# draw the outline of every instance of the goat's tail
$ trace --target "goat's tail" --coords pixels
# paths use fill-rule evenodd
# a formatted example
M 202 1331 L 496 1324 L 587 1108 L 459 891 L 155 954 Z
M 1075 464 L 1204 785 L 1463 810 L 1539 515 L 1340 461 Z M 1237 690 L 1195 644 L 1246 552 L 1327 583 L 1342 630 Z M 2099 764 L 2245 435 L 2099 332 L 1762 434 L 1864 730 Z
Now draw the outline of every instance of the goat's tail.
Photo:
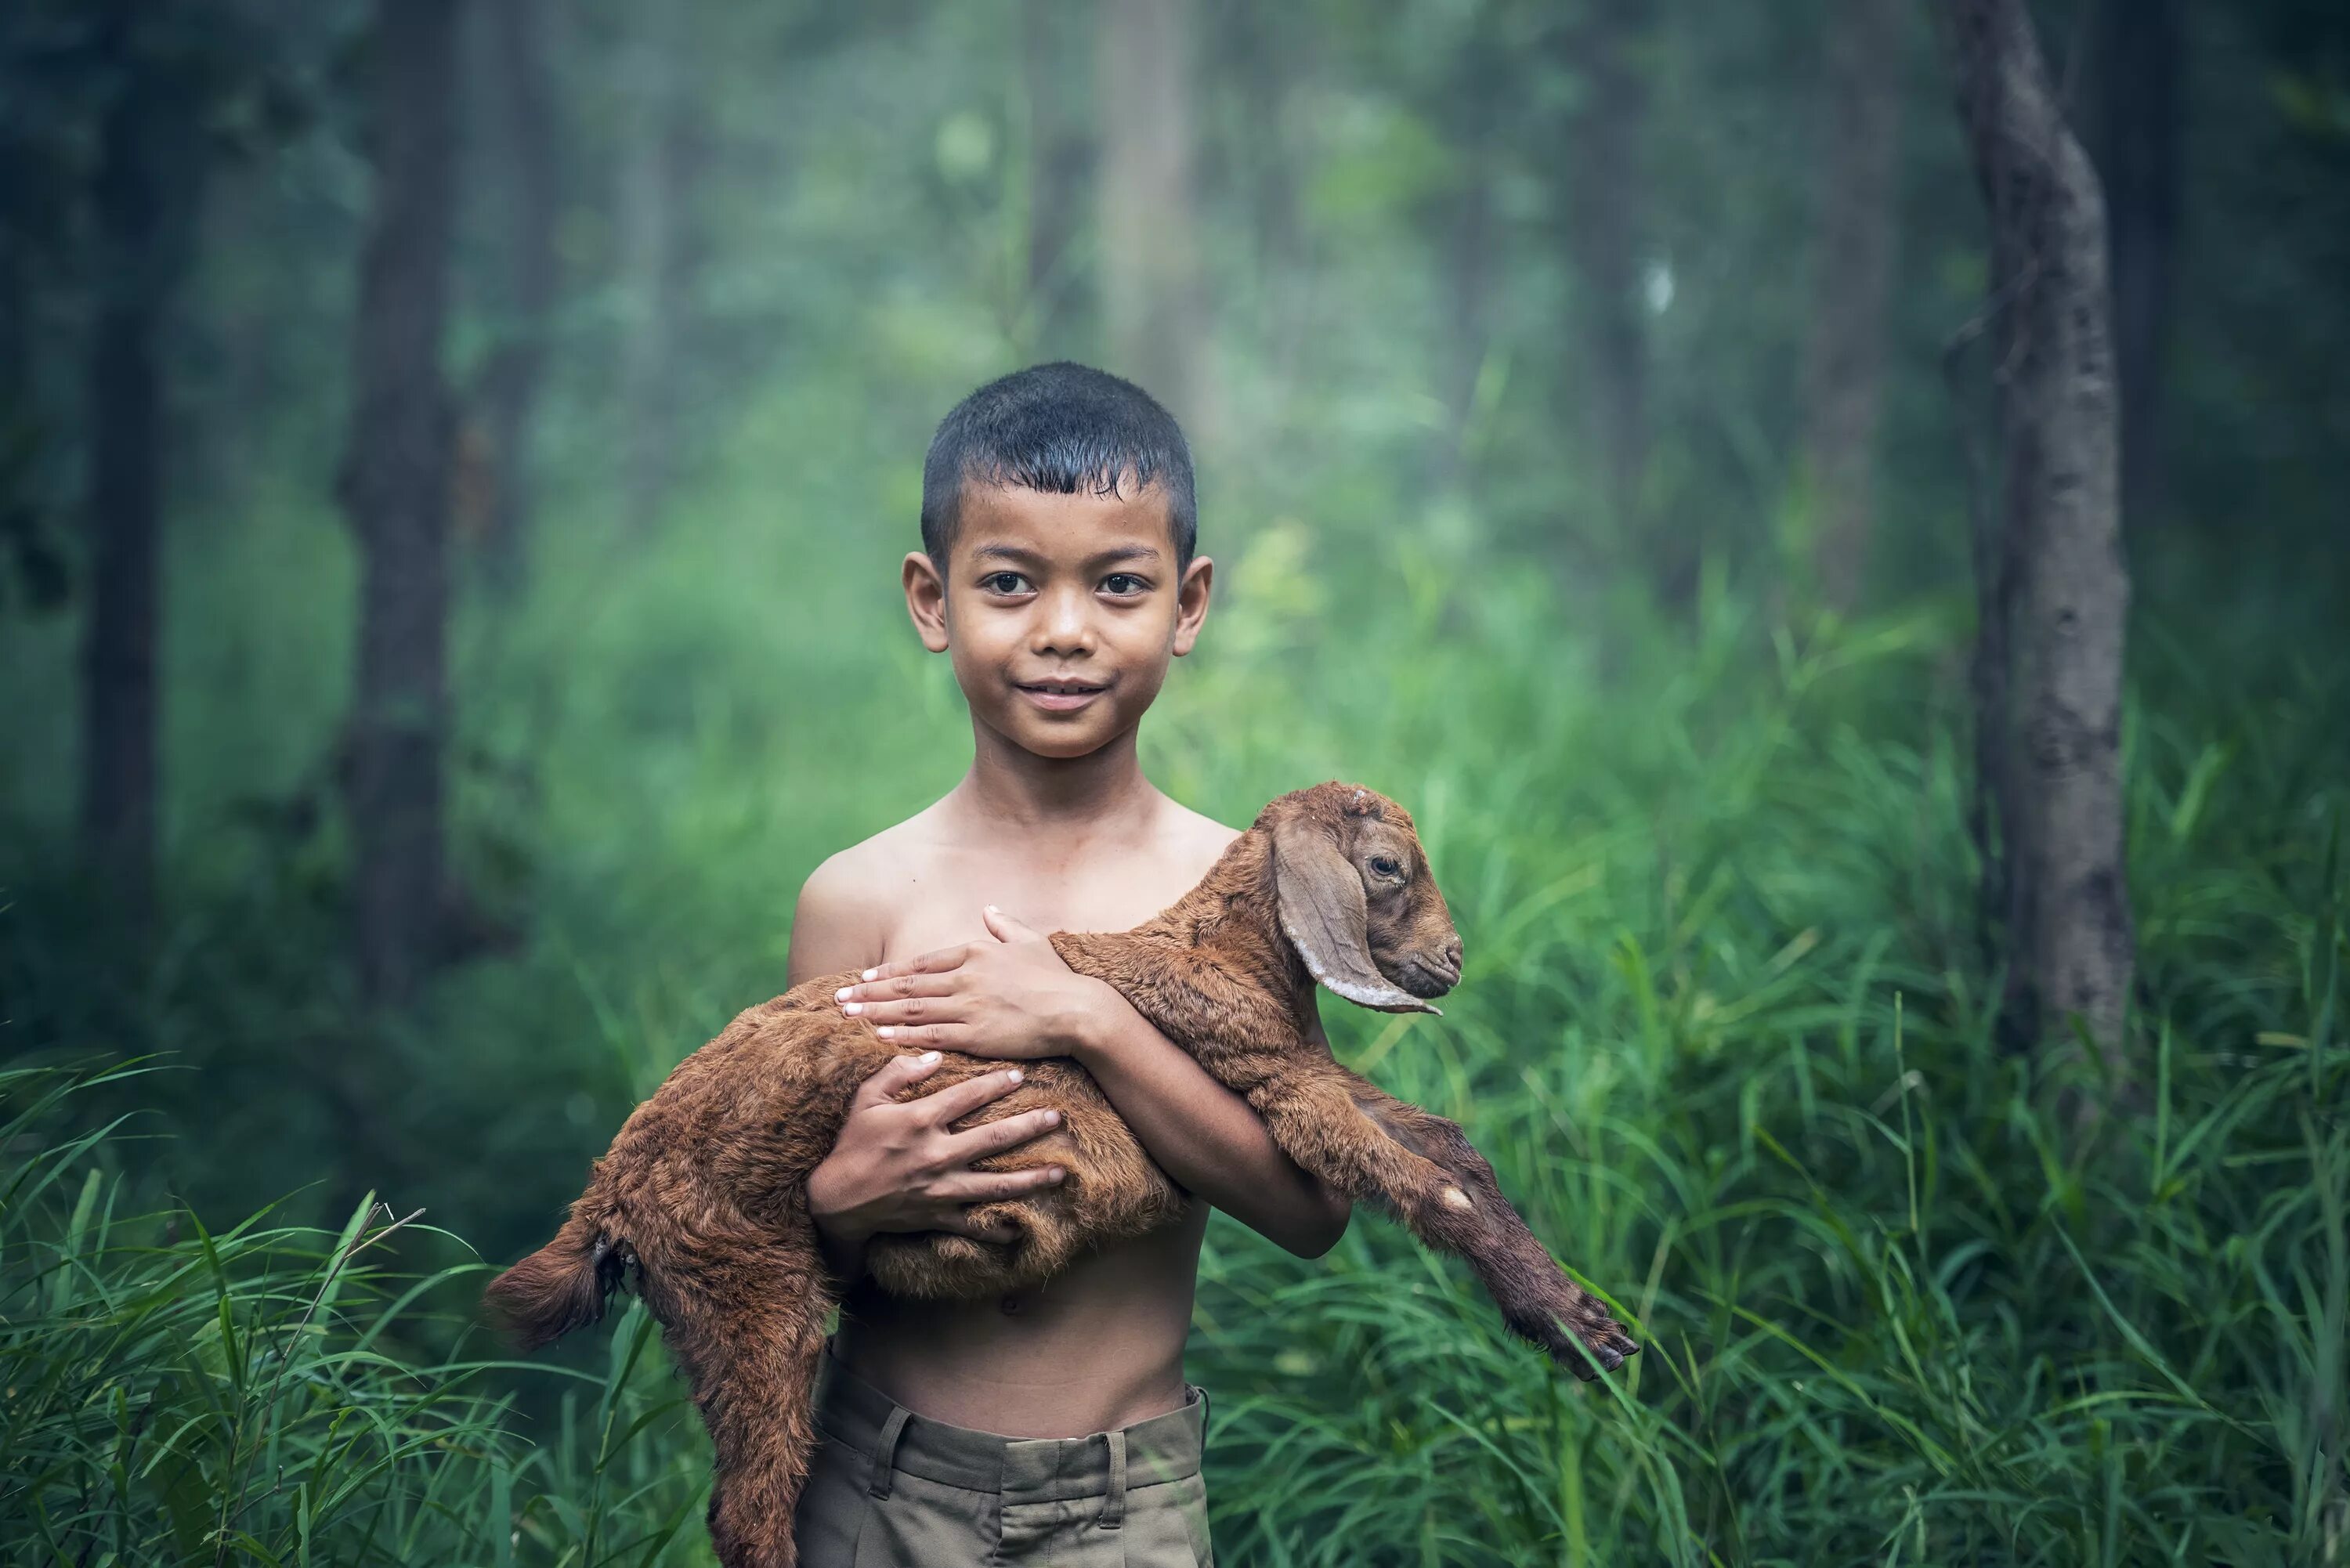
M 525 1351 L 533 1351 L 572 1331 L 600 1321 L 608 1297 L 619 1285 L 631 1255 L 627 1241 L 609 1233 L 599 1213 L 590 1212 L 584 1199 L 549 1244 L 514 1264 L 485 1287 L 484 1301 L 488 1315 Z

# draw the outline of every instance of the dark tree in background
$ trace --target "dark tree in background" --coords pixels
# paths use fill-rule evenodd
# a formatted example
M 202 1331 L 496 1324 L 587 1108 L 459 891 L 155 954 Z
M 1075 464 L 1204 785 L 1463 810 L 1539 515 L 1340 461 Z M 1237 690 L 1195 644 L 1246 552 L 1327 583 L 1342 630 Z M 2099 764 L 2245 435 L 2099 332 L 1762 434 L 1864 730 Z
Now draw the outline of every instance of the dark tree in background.
M 459 0 L 379 0 L 372 42 L 371 133 L 376 176 L 356 307 L 351 415 L 340 489 L 362 555 L 358 682 L 349 720 L 348 801 L 357 855 L 355 896 L 361 980 L 369 996 L 396 1004 L 411 995 L 430 967 L 437 934 L 444 865 L 442 762 L 448 730 L 445 651 L 452 411 L 440 358 L 447 303 L 456 168 L 455 63 Z
M 1989 215 L 1992 258 L 1987 310 L 1997 403 L 2002 488 L 1979 524 L 1978 785 L 1996 806 L 2000 846 L 1984 859 L 2007 944 L 2010 1015 L 2054 1044 L 2078 1017 L 2117 1078 L 2127 1075 L 2122 1032 L 2136 954 L 2124 857 L 2119 734 L 2127 580 L 2120 552 L 2116 400 L 2110 334 L 2104 203 L 2094 169 L 2063 117 L 2023 0 L 1943 0 L 1960 121 Z
M 1903 0 L 1854 0 L 1822 40 L 1826 64 L 1825 134 L 1815 166 L 1820 251 L 1804 368 L 1804 455 L 1813 512 L 1813 576 L 1823 604 L 1847 614 L 1861 597 L 1874 529 L 1876 447 L 1887 379 L 1887 316 L 1898 234 L 1896 191 L 1900 114 Z
M 1198 249 L 1199 210 L 1195 189 L 1196 113 L 1192 73 L 1195 20 L 1191 0 L 1109 0 L 1098 10 L 1095 88 L 1101 141 L 1097 202 L 1101 287 L 1110 353 L 1107 369 L 1135 380 L 1167 405 L 1201 440 L 1213 423 L 1208 364 L 1208 306 Z
M 2095 6 L 2098 32 L 2095 58 L 2102 77 L 2096 153 L 2106 197 L 2111 262 L 2115 344 L 2121 412 L 2122 514 L 2126 528 L 2142 528 L 2158 503 L 2163 464 L 2160 404 L 2179 222 L 2182 114 L 2180 20 L 2177 0 L 2105 0 Z
M 484 9 L 497 120 L 494 144 L 501 149 L 503 227 L 507 264 L 499 313 L 503 325 L 481 377 L 478 394 L 494 462 L 494 486 L 484 547 L 489 580 L 509 595 L 519 586 L 525 567 L 536 493 L 531 456 L 536 409 L 546 358 L 549 321 L 557 286 L 556 240 L 558 198 L 555 119 L 548 67 L 547 0 L 490 0 Z
M 81 825 L 88 856 L 130 919 L 143 921 L 152 898 L 158 768 L 159 549 L 166 457 L 161 343 L 172 296 L 190 257 L 203 164 L 199 149 L 202 74 L 192 39 L 174 36 L 189 23 L 183 10 L 140 26 L 141 7 L 129 0 L 112 0 L 99 21 L 96 53 L 110 75 L 95 174 L 93 286 L 97 302 L 87 361 L 87 504 L 90 574 L 83 649 L 85 670 Z

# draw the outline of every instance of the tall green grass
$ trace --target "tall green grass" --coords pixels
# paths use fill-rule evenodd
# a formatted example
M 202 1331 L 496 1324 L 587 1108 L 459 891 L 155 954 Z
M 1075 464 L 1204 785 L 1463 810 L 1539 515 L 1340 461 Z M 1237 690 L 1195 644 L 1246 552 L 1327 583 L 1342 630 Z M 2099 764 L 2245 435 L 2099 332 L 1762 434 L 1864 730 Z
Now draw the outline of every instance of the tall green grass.
M 1857 626 L 1784 628 L 1711 575 L 1690 621 L 1665 626 L 1468 537 L 1347 527 L 1324 512 L 1264 516 L 1223 563 L 1210 632 L 1145 726 L 1151 775 L 1184 801 L 1238 824 L 1272 794 L 1333 775 L 1375 784 L 1412 807 L 1466 940 L 1469 967 L 1441 1021 L 1324 1010 L 1342 1058 L 1467 1126 L 1539 1234 L 1637 1324 L 1647 1352 L 1606 1385 L 1576 1386 L 1506 1337 L 1463 1273 L 1366 1215 L 1325 1259 L 1297 1261 L 1221 1218 L 1209 1232 L 1188 1370 L 1215 1396 L 1208 1476 L 1221 1561 L 1241 1564 L 2327 1563 L 2345 1557 L 2349 1150 L 2340 1001 L 2350 776 L 2341 671 L 2316 656 L 2245 680 L 2171 651 L 2206 638 L 2155 622 L 2139 640 L 2126 745 L 2140 973 L 2136 1082 L 2120 1093 L 1998 1044 L 1966 828 L 1962 625 L 1939 602 Z M 512 852 L 526 945 L 457 971 L 408 1019 L 360 1020 L 335 968 L 334 830 L 284 848 L 243 827 L 186 857 L 160 960 L 129 971 L 28 872 L 0 950 L 20 1051 L 172 1046 L 192 1071 L 57 1087 L 27 1069 L 9 1076 L 0 1523 L 13 1561 L 698 1562 L 706 1458 L 639 1315 L 524 1370 L 464 1336 L 481 1268 L 419 1221 L 392 1231 L 358 1195 L 373 1187 L 502 1261 L 540 1240 L 628 1106 L 743 1004 L 780 990 L 792 893 L 821 856 L 919 807 L 952 782 L 968 742 L 947 671 L 913 652 L 888 589 L 894 535 L 824 523 L 821 493 L 779 527 L 750 508 L 698 514 L 628 558 L 594 529 L 549 538 L 530 606 L 466 634 L 460 855 L 475 873 Z M 159 1147 L 94 1136 L 133 1106 L 178 1135 Z M 227 1209 L 143 1197 L 161 1172 Z M 252 1219 L 238 1215 L 325 1173 L 330 1186 Z M 803 584 L 859 584 L 808 609 Z
M 215 1231 L 184 1206 L 141 1210 L 115 1158 L 121 1120 L 65 1133 L 76 1096 L 130 1075 L 153 1080 L 136 1064 L 109 1073 L 38 1066 L 0 1071 L 0 1560 L 28 1564 L 642 1564 L 694 1560 L 707 1470 L 690 1409 L 658 1367 L 657 1335 L 640 1309 L 620 1319 L 602 1374 L 533 1368 L 530 1376 L 564 1381 L 560 1429 L 535 1446 L 512 1417 L 513 1394 L 488 1385 L 504 1363 L 429 1356 L 414 1341 L 436 1287 L 484 1274 L 477 1262 L 405 1269 L 413 1243 L 439 1234 L 368 1197 L 338 1231 L 275 1223 L 265 1212 Z

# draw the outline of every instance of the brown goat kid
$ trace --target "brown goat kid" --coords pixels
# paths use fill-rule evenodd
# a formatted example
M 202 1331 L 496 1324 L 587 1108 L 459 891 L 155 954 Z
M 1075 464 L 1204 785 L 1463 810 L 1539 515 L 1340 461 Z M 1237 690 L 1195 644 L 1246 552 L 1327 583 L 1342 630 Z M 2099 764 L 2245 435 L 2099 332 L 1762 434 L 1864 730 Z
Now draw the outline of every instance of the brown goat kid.
M 1619 1366 L 1637 1348 L 1600 1303 L 1567 1278 L 1502 1195 L 1490 1166 L 1455 1124 L 1389 1096 L 1304 1039 L 1313 982 L 1381 1012 L 1423 1011 L 1459 980 L 1461 947 L 1407 813 L 1372 792 L 1332 782 L 1274 800 L 1188 895 L 1148 923 L 1123 933 L 1054 933 L 1050 940 L 1071 970 L 1102 979 L 1254 1108 L 1288 1157 L 1357 1201 L 1377 1203 L 1428 1244 L 1465 1257 L 1516 1331 L 1582 1377 Z M 814 979 L 740 1014 L 720 1036 L 685 1060 L 625 1124 L 554 1241 L 502 1274 L 485 1293 L 490 1309 L 528 1349 L 597 1320 L 629 1262 L 714 1438 L 717 1460 L 708 1523 L 726 1568 L 791 1568 L 793 1512 L 813 1454 L 812 1379 L 841 1282 L 827 1273 L 804 1197 L 807 1176 L 831 1148 L 856 1089 L 897 1052 L 832 1002 L 846 974 Z M 1058 1060 L 1035 1062 L 1019 1090 L 972 1113 L 982 1122 L 1054 1104 L 1065 1113 L 1055 1131 L 982 1162 L 986 1169 L 1064 1165 L 1060 1185 L 975 1210 L 1019 1228 L 1018 1241 L 997 1244 L 941 1231 L 874 1238 L 868 1265 L 886 1290 L 922 1296 L 982 1296 L 1051 1277 L 1087 1247 L 1144 1232 L 1176 1217 L 1183 1199 L 1082 1069 Z M 910 1100 L 1000 1065 L 953 1053 Z

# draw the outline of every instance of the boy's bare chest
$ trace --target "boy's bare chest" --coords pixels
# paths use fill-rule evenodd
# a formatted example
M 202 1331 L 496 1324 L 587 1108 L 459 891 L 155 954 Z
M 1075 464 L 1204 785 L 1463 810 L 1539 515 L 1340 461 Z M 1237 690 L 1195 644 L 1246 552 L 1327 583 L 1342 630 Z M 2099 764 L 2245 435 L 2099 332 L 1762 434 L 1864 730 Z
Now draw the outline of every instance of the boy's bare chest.
M 893 868 L 884 886 L 882 962 L 898 961 L 962 942 L 991 940 L 983 920 L 983 907 L 991 904 L 1037 930 L 1122 930 L 1147 921 L 1190 891 L 1207 869 L 1207 863 L 1191 864 L 1191 857 L 1136 854 L 1081 865 L 1041 866 L 1010 857 L 962 855 L 911 859 Z

